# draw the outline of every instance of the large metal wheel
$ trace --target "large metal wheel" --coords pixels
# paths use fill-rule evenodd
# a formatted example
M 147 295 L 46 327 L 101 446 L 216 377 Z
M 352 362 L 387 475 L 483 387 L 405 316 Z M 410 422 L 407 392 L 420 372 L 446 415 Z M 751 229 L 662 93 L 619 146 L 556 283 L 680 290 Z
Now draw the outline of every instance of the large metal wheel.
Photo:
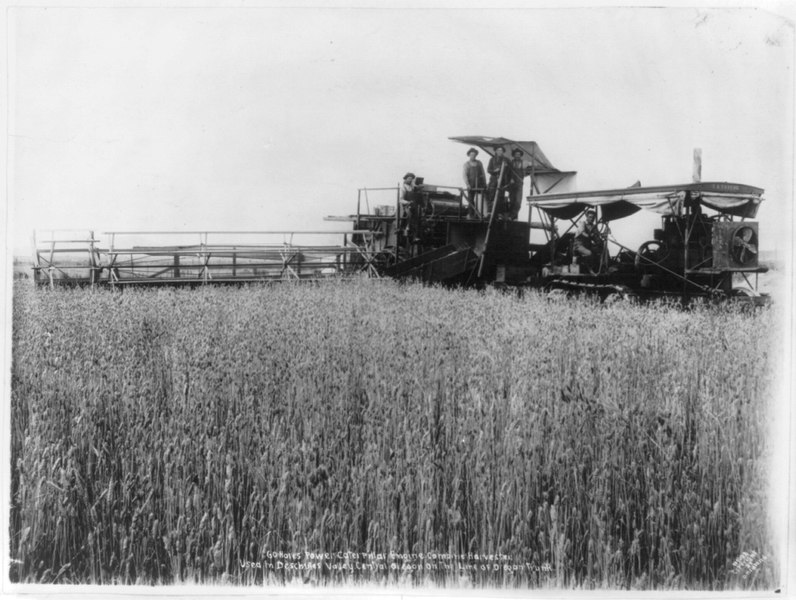
M 739 304 L 744 312 L 752 311 L 758 308 L 767 306 L 770 301 L 769 297 L 747 287 L 735 287 L 730 291 L 729 298 L 729 302 Z
M 625 286 L 617 286 L 614 290 L 609 291 L 602 299 L 603 304 L 610 306 L 618 304 L 637 303 L 639 300 L 638 295 L 629 288 Z
M 753 290 L 749 288 L 743 287 L 733 287 L 729 296 L 738 298 L 753 297 L 759 296 L 759 294 Z
M 668 248 L 665 243 L 657 240 L 651 240 L 642 244 L 636 254 L 635 259 L 635 265 L 636 269 L 645 268 L 652 268 L 660 266 L 668 256 Z
M 555 281 L 545 286 L 544 291 L 546 295 L 546 299 L 552 301 L 561 301 L 572 297 L 572 290 L 562 283 Z
M 384 275 L 387 269 L 411 257 L 409 254 L 404 248 L 399 247 L 397 253 L 397 259 L 395 248 L 391 247 L 386 247 L 375 256 L 372 264 L 375 268 L 380 276 Z
M 561 301 L 566 300 L 570 297 L 570 293 L 566 290 L 558 287 L 554 287 L 549 290 L 546 295 L 546 299 L 550 301 Z

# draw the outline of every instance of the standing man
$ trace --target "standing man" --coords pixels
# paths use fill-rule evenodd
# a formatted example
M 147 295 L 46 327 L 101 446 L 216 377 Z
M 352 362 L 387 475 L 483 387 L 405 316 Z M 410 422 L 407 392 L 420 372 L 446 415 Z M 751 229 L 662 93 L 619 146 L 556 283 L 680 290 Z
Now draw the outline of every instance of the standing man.
M 523 158 L 524 153 L 521 148 L 515 148 L 512 152 L 510 185 L 509 192 L 510 199 L 508 212 L 511 220 L 517 220 L 522 204 L 523 188 L 523 182 L 525 174 L 525 170 Z
M 464 163 L 463 172 L 463 177 L 467 195 L 468 205 L 468 216 L 476 216 L 477 212 L 483 208 L 483 202 L 479 203 L 486 188 L 486 177 L 484 167 L 481 161 L 476 158 L 478 154 L 478 150 L 471 147 L 467 152 L 468 160 Z
M 511 163 L 505 155 L 505 147 L 501 145 L 495 147 L 495 155 L 490 158 L 487 169 L 490 177 L 487 194 L 487 210 L 490 215 L 493 209 L 500 215 L 505 209 L 505 191 L 508 187 L 511 168 Z M 496 206 L 492 206 L 497 198 Z
M 405 236 L 409 238 L 410 232 L 410 228 L 413 224 L 414 218 L 417 211 L 415 195 L 416 188 L 415 183 L 415 175 L 411 172 L 407 172 L 404 176 L 399 189 L 399 201 L 403 211 L 403 216 L 401 228 Z

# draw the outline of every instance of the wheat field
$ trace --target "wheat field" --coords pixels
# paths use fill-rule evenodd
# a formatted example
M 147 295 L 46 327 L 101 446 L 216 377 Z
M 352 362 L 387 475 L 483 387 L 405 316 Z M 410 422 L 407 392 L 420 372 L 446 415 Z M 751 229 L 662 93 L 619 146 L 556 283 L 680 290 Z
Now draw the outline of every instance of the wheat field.
M 575 589 L 770 589 L 779 578 L 767 511 L 772 383 L 778 323 L 772 308 L 751 313 L 706 307 L 685 311 L 668 305 L 603 305 L 585 300 L 548 300 L 535 293 L 453 290 L 381 281 L 223 288 L 135 290 L 15 289 L 13 311 L 10 550 L 12 581 L 31 583 L 163 584 L 193 582 L 251 585 L 368 583 Z

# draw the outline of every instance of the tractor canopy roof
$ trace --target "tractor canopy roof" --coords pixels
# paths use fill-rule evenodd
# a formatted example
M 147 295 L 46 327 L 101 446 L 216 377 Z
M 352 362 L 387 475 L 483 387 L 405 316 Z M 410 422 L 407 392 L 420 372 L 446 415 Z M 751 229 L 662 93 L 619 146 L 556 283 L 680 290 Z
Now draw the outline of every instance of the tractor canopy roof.
M 495 148 L 503 145 L 506 156 L 510 157 L 515 149 L 523 150 L 523 158 L 527 165 L 532 167 L 536 175 L 569 174 L 574 174 L 574 172 L 564 172 L 554 167 L 535 141 L 516 141 L 501 137 L 470 136 L 450 137 L 451 140 L 480 148 L 491 156 L 495 156 Z
M 545 194 L 530 197 L 531 206 L 536 206 L 555 218 L 568 219 L 574 218 L 588 207 L 600 207 L 603 220 L 610 221 L 626 217 L 642 209 L 652 211 L 662 215 L 680 215 L 687 200 L 724 214 L 747 218 L 754 218 L 762 199 L 763 189 L 741 184 L 722 182 L 701 182 L 688 184 L 648 187 L 637 187 L 556 194 Z

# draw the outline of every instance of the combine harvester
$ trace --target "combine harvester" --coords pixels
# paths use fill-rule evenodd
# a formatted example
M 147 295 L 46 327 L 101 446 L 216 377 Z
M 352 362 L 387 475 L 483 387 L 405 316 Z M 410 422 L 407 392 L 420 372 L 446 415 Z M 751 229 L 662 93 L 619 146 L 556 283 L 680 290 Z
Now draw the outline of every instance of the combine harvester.
M 278 232 L 108 232 L 98 239 L 91 233 L 78 236 L 56 232 L 34 238 L 34 282 L 51 287 L 64 284 L 123 286 L 136 285 L 193 285 L 364 277 L 404 278 L 458 285 L 496 285 L 537 287 L 555 294 L 589 293 L 604 299 L 674 297 L 686 302 L 693 297 L 738 298 L 757 304 L 766 304 L 768 297 L 757 292 L 757 275 L 768 270 L 758 262 L 758 224 L 754 221 L 764 190 L 743 184 L 698 181 L 699 164 L 695 163 L 695 181 L 686 184 L 556 193 L 560 183 L 570 184 L 575 172 L 556 169 L 535 142 L 473 136 L 450 139 L 479 148 L 492 157 L 502 145 L 508 154 L 521 154 L 523 166 L 517 180 L 529 179 L 528 221 L 511 220 L 497 210 L 487 213 L 484 192 L 471 199 L 462 187 L 420 184 L 406 197 L 416 215 L 408 223 L 400 197 L 400 187 L 359 189 L 355 214 L 325 218 L 330 221 L 351 223 L 351 228 L 342 231 Z M 643 210 L 659 213 L 663 227 L 654 230 L 650 240 L 634 250 L 613 239 L 608 224 Z M 575 232 L 588 210 L 595 210 L 602 243 L 597 256 L 585 262 L 575 251 Z M 341 245 L 322 245 L 305 242 L 332 234 L 343 236 Z M 494 190 L 493 204 L 500 207 L 500 193 Z

